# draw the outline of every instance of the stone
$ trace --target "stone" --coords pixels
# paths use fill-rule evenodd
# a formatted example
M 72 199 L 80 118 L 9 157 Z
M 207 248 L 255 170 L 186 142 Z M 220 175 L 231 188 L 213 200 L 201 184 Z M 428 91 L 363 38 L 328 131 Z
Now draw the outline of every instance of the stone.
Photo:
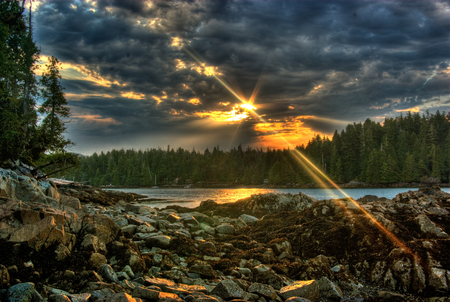
M 107 264 L 103 264 L 98 270 L 97 272 L 102 278 L 108 282 L 112 282 L 117 283 L 119 282 L 117 275 L 111 266 Z
M 81 249 L 87 251 L 92 251 L 96 253 L 97 252 L 101 250 L 100 242 L 99 241 L 98 237 L 95 236 L 91 234 L 86 234 L 83 238 L 83 240 L 81 244 Z
M 183 300 L 175 294 L 163 292 L 159 292 L 158 298 L 158 302 L 184 302 L 184 300 Z
M 258 283 L 252 283 L 248 288 L 247 290 L 248 292 L 258 294 L 259 296 L 263 296 L 271 300 L 276 300 L 276 299 L 278 296 L 275 290 L 269 285 Z
M 134 279 L 135 277 L 135 275 L 132 269 L 129 265 L 126 265 L 122 270 L 122 272 L 125 272 L 130 278 Z
M 149 224 L 147 223 L 145 223 L 137 227 L 136 228 L 136 232 L 139 233 L 152 233 L 157 232 L 157 229 Z
M 189 269 L 189 273 L 199 274 L 202 278 L 213 279 L 217 277 L 216 273 L 211 266 L 211 265 L 206 262 L 199 260 L 195 260 L 193 264 L 191 265 Z
M 310 300 L 305 298 L 299 297 L 292 297 L 290 298 L 285 300 L 285 302 L 311 302 Z
M 446 279 L 446 275 L 448 271 L 445 270 L 440 268 L 432 267 L 431 269 L 430 267 L 429 280 L 429 286 L 432 288 L 437 291 L 447 291 L 448 289 L 448 285 Z
M 318 280 L 318 285 L 320 293 L 320 297 L 322 298 L 326 298 L 327 300 L 336 301 L 340 301 L 343 296 L 342 290 L 340 289 L 338 285 L 335 284 L 326 277 L 322 277 L 322 278 Z
M 119 302 L 138 302 L 138 299 L 135 299 L 130 295 L 124 292 L 123 292 L 112 295 L 110 298 L 102 298 L 97 300 L 96 302 L 112 302 L 110 301 Z
M 300 297 L 305 298 L 313 302 L 317 302 L 320 294 L 319 289 L 319 283 L 315 280 L 308 280 L 306 281 L 297 281 L 291 284 L 280 289 L 280 295 L 285 299 L 293 297 Z
M 238 217 L 240 218 L 247 224 L 251 225 L 258 221 L 259 219 L 253 216 L 247 214 L 243 214 Z
M 31 302 L 32 300 L 33 295 L 35 291 L 35 286 L 34 284 L 30 282 L 25 282 L 27 283 L 21 283 L 11 286 L 7 291 L 7 296 L 8 302 Z
M 99 269 L 102 265 L 107 264 L 107 260 L 105 256 L 99 253 L 92 253 L 89 259 L 89 263 L 94 270 L 95 270 Z
M 49 216 L 32 225 L 24 225 L 19 229 L 12 233 L 8 241 L 18 243 L 27 242 L 30 247 L 39 250 L 45 241 L 45 245 L 48 246 L 54 242 L 48 240 L 50 233 L 54 230 L 56 226 L 55 219 L 51 216 Z M 57 236 L 52 236 L 55 241 Z M 63 238 L 58 238 L 62 241 Z
M 171 237 L 163 235 L 160 235 L 152 237 L 146 239 L 146 246 L 150 248 L 153 247 L 158 247 L 164 249 L 168 248 L 170 245 L 171 241 Z
M 172 281 L 167 279 L 159 278 L 145 278 L 143 284 L 146 286 L 155 286 L 160 288 L 163 290 L 168 287 L 173 287 L 176 285 L 175 282 Z
M 81 294 L 70 294 L 69 297 L 71 301 L 72 302 L 89 302 L 90 300 L 91 294 L 89 293 L 83 293 Z
M 284 285 L 284 280 L 270 268 L 264 264 L 260 264 L 252 269 L 253 277 L 254 282 L 257 282 L 270 285 L 276 290 L 280 290 Z
M 401 295 L 401 294 L 385 291 L 379 291 L 377 294 L 379 298 L 383 299 L 383 301 L 397 301 L 399 302 L 406 301 L 405 296 Z
M 48 297 L 48 302 L 71 302 L 71 299 L 65 295 L 61 294 L 53 294 Z
M 71 253 L 69 249 L 65 245 L 61 243 L 62 244 L 59 244 L 55 251 L 56 256 L 56 260 L 62 262 L 60 261 L 64 261 L 70 254 Z
M 61 195 L 60 198 L 60 203 L 61 205 L 70 207 L 76 210 L 82 209 L 81 208 L 81 204 L 79 199 L 71 196 L 65 195 Z
M 137 287 L 133 290 L 132 295 L 134 297 L 151 300 L 157 300 L 160 292 L 155 290 L 149 289 L 142 287 Z
M 245 293 L 244 290 L 231 280 L 227 279 L 225 279 L 218 283 L 211 292 L 211 294 L 216 295 L 220 297 L 225 300 L 237 299 L 241 299 L 243 298 Z
M 217 250 L 215 244 L 211 242 L 207 241 L 205 242 L 199 243 L 198 248 L 200 250 L 204 251 L 208 250 L 215 251 Z
M 420 214 L 415 218 L 413 219 L 417 222 L 420 227 L 420 229 L 423 233 L 431 235 L 434 237 L 443 238 L 447 238 L 450 236 L 440 228 L 435 225 L 428 217 L 426 214 Z
M 0 288 L 4 288 L 5 287 L 9 284 L 10 280 L 10 277 L 8 269 L 3 265 L 0 265 Z
M 283 259 L 287 257 L 291 257 L 292 255 L 292 248 L 290 242 L 287 240 L 283 240 L 281 241 L 277 240 L 273 240 L 273 241 L 269 243 L 270 248 L 272 248 L 272 249 L 275 254 L 279 259 Z
M 233 235 L 235 231 L 235 230 L 234 226 L 228 223 L 225 223 L 220 225 L 216 227 L 215 226 L 215 230 L 218 234 L 227 235 Z

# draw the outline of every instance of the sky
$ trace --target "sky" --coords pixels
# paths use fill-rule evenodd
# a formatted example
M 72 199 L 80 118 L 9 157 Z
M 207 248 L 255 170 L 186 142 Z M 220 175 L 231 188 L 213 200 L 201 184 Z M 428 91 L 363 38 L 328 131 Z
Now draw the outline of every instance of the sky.
M 367 119 L 383 122 L 384 118 L 398 116 L 407 112 L 434 113 L 438 110 L 448 112 L 450 107 L 450 1 L 219 1 L 86 1 L 33 1 L 34 40 L 41 51 L 41 63 L 46 64 L 48 56 L 55 56 L 62 63 L 61 80 L 71 112 L 66 135 L 76 144 L 71 151 L 88 155 L 113 149 L 181 148 L 203 152 L 216 146 L 225 151 L 238 146 L 286 148 L 307 143 L 314 135 L 332 136 L 335 130 L 341 131 L 347 124 L 363 122 Z

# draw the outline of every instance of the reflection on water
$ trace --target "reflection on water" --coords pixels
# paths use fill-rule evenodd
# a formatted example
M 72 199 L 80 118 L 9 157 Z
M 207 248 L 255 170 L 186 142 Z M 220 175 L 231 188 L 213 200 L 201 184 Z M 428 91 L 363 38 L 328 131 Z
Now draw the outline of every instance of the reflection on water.
M 196 207 L 203 201 L 209 199 L 213 200 L 218 203 L 227 203 L 232 202 L 249 197 L 254 194 L 278 193 L 284 193 L 297 194 L 301 192 L 311 197 L 321 200 L 326 199 L 342 198 L 345 196 L 336 189 L 250 189 L 246 188 L 228 189 L 203 189 L 199 188 L 181 189 L 167 189 L 137 188 L 132 189 L 120 189 L 120 191 L 131 192 L 147 196 L 155 201 L 144 202 L 154 207 L 161 208 L 171 205 L 178 205 L 191 208 Z M 374 195 L 380 197 L 385 197 L 391 199 L 395 197 L 398 193 L 417 190 L 417 188 L 382 188 L 378 189 L 370 188 L 346 189 L 344 192 L 354 199 L 360 198 L 366 195 Z M 449 188 L 443 188 L 442 191 L 449 192 Z

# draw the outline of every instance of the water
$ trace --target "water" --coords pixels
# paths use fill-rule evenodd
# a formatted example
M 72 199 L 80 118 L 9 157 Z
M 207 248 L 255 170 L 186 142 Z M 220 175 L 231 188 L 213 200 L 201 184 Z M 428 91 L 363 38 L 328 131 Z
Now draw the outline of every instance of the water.
M 254 194 L 277 193 L 284 193 L 297 194 L 301 192 L 309 196 L 319 200 L 341 198 L 346 197 L 336 189 L 263 189 L 253 188 L 217 189 L 209 188 L 205 189 L 201 188 L 177 189 L 163 188 L 135 188 L 133 189 L 119 189 L 121 191 L 140 194 L 155 200 L 144 202 L 156 208 L 163 208 L 170 205 L 177 205 L 190 208 L 197 207 L 203 200 L 211 199 L 219 203 L 228 203 L 249 197 Z M 357 189 L 345 189 L 344 192 L 354 199 L 360 198 L 366 195 L 374 195 L 380 197 L 385 197 L 391 200 L 399 193 L 418 190 L 418 188 L 359 188 Z M 442 191 L 449 192 L 449 188 L 443 188 Z

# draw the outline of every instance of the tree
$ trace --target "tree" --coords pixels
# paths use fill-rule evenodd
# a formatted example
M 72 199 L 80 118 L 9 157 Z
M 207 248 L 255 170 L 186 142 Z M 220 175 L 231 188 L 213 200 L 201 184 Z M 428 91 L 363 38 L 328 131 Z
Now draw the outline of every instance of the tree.
M 60 84 L 61 75 L 59 70 L 61 63 L 53 56 L 49 58 L 49 64 L 46 65 L 47 70 L 42 73 L 42 78 L 40 82 L 43 87 L 42 94 L 44 101 L 38 111 L 41 114 L 45 116 L 40 126 L 41 137 L 44 141 L 47 150 L 52 151 L 61 152 L 68 146 L 74 143 L 64 138 L 63 134 L 67 128 L 63 119 L 69 117 L 70 111 L 66 104 L 68 104 L 63 92 L 64 88 Z
M 5 162 L 10 159 L 18 159 L 30 163 L 37 158 L 32 155 L 31 150 L 34 146 L 32 140 L 36 133 L 36 126 L 37 118 L 34 98 L 37 94 L 35 77 L 33 72 L 40 52 L 32 40 L 31 21 L 27 27 L 23 14 L 24 8 L 19 5 L 18 1 L 0 1 L 0 8 L 0 121 L 0 162 Z

